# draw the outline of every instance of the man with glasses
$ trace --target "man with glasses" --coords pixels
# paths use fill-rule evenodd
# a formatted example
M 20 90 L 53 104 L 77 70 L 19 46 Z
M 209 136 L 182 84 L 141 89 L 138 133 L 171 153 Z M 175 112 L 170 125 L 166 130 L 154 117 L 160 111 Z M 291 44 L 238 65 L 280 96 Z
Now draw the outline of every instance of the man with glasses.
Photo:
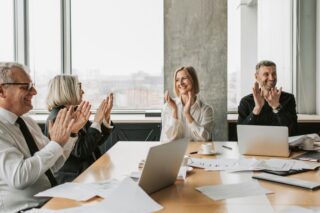
M 26 67 L 17 63 L 0 63 L 0 212 L 19 212 L 22 210 L 38 206 L 44 203 L 48 199 L 34 197 L 35 194 L 48 188 L 54 186 L 56 182 L 51 172 L 60 168 L 68 157 L 77 138 L 70 138 L 70 133 L 78 130 L 85 124 L 90 114 L 90 106 L 85 103 L 81 103 L 78 108 L 86 116 L 79 116 L 82 118 L 75 120 L 72 117 L 73 109 L 71 108 L 60 111 L 54 124 L 50 125 L 50 140 L 42 134 L 41 130 L 37 123 L 25 114 L 33 108 L 32 103 L 32 97 L 37 94 Z

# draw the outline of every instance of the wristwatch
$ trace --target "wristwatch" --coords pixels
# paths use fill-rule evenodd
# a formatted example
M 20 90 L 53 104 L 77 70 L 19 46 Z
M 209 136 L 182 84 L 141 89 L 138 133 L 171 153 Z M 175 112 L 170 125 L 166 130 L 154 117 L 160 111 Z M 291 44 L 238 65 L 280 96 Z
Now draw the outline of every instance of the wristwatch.
M 74 138 L 78 136 L 78 133 L 72 133 L 71 132 L 70 137 Z
M 275 108 L 272 109 L 272 112 L 276 114 L 280 111 L 281 107 L 280 103 L 279 106 Z

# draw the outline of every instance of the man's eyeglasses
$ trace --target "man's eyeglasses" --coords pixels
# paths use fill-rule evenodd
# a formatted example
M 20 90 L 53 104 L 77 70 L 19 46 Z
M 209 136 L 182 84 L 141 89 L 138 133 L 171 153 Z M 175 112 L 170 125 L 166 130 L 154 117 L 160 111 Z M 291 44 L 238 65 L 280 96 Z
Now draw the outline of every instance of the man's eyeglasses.
M 29 83 L 4 83 L 0 84 L 1 86 L 4 85 L 18 85 L 18 86 L 20 85 L 22 89 L 29 91 L 36 86 L 35 85 L 35 84 L 31 82 Z

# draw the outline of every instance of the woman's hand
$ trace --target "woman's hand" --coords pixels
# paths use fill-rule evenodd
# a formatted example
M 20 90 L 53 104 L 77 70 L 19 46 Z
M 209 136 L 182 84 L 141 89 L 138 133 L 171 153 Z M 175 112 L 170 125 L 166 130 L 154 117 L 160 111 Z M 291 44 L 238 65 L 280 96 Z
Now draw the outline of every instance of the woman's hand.
M 195 96 L 193 95 L 192 95 L 191 91 L 188 92 L 187 101 L 185 102 L 184 111 L 185 116 L 189 123 L 192 123 L 193 119 L 194 120 L 192 116 L 191 117 L 191 112 L 190 112 L 192 104 L 194 103 Z
M 110 116 L 113 106 L 113 93 L 110 93 L 108 97 L 106 99 L 106 110 L 104 114 L 105 121 L 108 123 L 110 122 Z
M 172 116 L 177 119 L 178 119 L 177 110 L 178 112 L 177 106 L 175 102 L 173 100 L 169 95 L 168 91 L 166 91 L 164 95 L 164 98 L 165 100 L 171 108 L 173 112 L 172 111 Z
M 73 117 L 75 121 L 74 122 L 72 126 L 71 131 L 73 133 L 78 133 L 79 130 L 85 125 L 89 118 L 91 114 L 90 110 L 91 108 L 91 106 L 88 101 L 82 101 L 79 106 L 78 106 L 76 111 L 73 113 Z
M 100 104 L 97 110 L 94 118 L 94 122 L 98 123 L 100 126 L 103 121 L 105 114 L 105 113 L 107 109 L 107 102 L 105 98 Z

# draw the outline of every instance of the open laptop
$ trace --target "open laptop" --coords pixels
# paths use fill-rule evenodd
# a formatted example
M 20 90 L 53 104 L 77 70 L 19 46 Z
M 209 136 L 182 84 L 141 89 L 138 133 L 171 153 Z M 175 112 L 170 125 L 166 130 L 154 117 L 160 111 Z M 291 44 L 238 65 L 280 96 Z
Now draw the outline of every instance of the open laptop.
M 283 126 L 268 126 L 246 125 L 237 125 L 238 144 L 240 153 L 247 155 L 258 155 L 271 156 L 288 157 L 290 153 L 289 151 L 288 134 L 288 128 Z
M 139 182 L 140 187 L 147 193 L 150 194 L 175 183 L 178 173 L 186 151 L 189 140 L 185 138 L 162 144 L 150 148 L 148 153 L 142 173 Z

